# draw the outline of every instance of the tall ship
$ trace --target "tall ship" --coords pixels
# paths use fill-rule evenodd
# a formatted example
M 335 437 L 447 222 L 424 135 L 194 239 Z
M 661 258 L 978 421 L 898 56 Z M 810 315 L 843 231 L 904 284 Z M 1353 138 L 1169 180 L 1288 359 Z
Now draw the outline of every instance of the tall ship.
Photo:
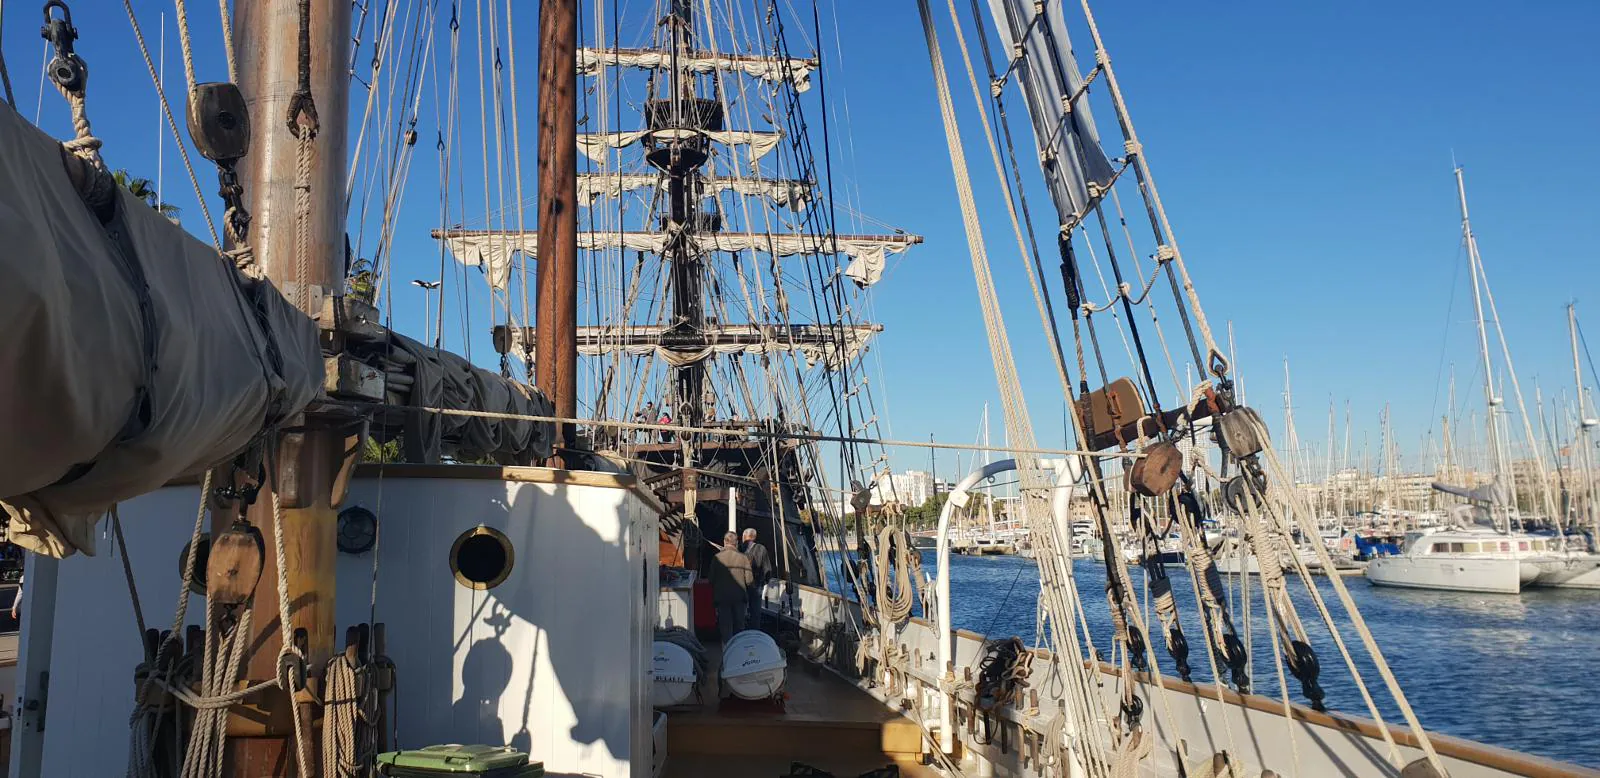
M 870 320 L 872 290 L 919 241 L 917 226 L 864 228 L 835 161 L 824 13 L 805 4 L 695 0 L 434 3 L 236 0 L 203 26 L 177 3 L 184 88 L 167 86 L 132 3 L 123 7 L 197 197 L 186 229 L 117 171 L 126 145 L 96 132 L 99 79 L 121 74 L 78 3 L 45 3 L 46 79 L 72 129 L 60 140 L 0 105 L 0 230 L 13 250 L 0 260 L 0 494 L 11 542 L 28 550 L 13 696 L 4 729 L 13 776 L 961 776 L 1587 776 L 1595 771 L 1427 731 L 1343 582 L 1320 590 L 1288 539 L 1316 536 L 1315 516 L 1237 391 L 1233 361 L 1214 337 L 1195 283 L 1224 277 L 1216 262 L 1186 263 L 1091 8 L 1018 0 L 915 5 L 918 19 L 884 31 L 925 43 L 930 70 L 905 86 L 936 95 L 939 114 L 903 118 L 946 150 L 968 258 L 1006 431 L 1005 453 L 961 478 L 943 505 L 930 568 L 897 513 L 873 509 L 871 492 L 895 447 L 979 447 L 890 440 L 864 359 L 895 324 Z M 960 631 L 952 621 L 951 519 L 998 476 L 1017 481 L 1012 520 L 1025 528 L 1039 576 L 1035 639 Z M 1225 590 L 1204 527 L 1227 517 L 1260 573 L 1238 599 Z M 1071 565 L 1077 501 L 1101 541 L 1106 587 L 1089 592 Z M 1043 446 L 1028 414 L 1034 399 L 1068 408 L 1071 446 Z M 1050 366 L 1059 391 L 1024 393 L 1016 365 L 1026 358 Z M 1329 712 L 1324 683 L 1357 686 L 1363 710 Z M 422 316 L 404 305 L 402 268 L 421 269 Z M 1003 295 L 996 276 L 1027 281 L 1030 295 Z M 437 218 L 405 208 L 418 189 Z M 1012 340 L 1036 320 L 1046 337 Z M 1251 647 L 1251 613 L 1267 639 Z

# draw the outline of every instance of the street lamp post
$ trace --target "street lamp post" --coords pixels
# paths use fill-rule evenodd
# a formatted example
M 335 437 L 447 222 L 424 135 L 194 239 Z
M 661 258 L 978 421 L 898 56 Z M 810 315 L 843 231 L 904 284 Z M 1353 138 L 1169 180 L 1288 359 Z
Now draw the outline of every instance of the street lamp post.
M 428 281 L 420 279 L 413 279 L 412 284 L 423 289 L 424 297 L 425 342 L 431 342 L 434 348 L 441 348 L 442 333 L 433 333 L 434 337 L 430 340 L 427 334 L 431 329 L 435 318 L 431 300 L 432 292 L 441 287 L 443 281 Z

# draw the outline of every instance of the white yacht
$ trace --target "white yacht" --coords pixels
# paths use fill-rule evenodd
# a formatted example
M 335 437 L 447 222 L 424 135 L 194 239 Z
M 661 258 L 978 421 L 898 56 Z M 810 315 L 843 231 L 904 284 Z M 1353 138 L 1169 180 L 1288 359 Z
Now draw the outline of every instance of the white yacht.
M 1382 586 L 1516 594 L 1539 578 L 1546 563 L 1554 557 L 1545 538 L 1517 532 L 1503 532 L 1485 528 L 1452 528 L 1407 532 L 1400 555 L 1376 557 L 1368 564 L 1365 574 L 1373 584 Z
M 1600 553 L 1593 549 L 1590 541 L 1582 535 L 1568 535 L 1563 537 L 1552 537 L 1545 539 L 1549 554 L 1537 562 L 1540 572 L 1532 586 L 1544 587 L 1600 590 Z

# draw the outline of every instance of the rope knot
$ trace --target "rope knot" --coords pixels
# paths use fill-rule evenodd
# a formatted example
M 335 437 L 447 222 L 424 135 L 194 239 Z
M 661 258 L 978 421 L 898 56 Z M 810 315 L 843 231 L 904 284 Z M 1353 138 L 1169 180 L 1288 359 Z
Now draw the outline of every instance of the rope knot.
M 306 688 L 307 678 L 307 663 L 303 653 L 297 648 L 287 643 L 278 656 L 277 679 L 278 687 L 292 696 L 297 692 Z
M 1161 244 L 1158 248 L 1156 254 L 1156 261 L 1163 263 L 1173 262 L 1177 256 L 1176 250 L 1171 245 L 1165 244 Z

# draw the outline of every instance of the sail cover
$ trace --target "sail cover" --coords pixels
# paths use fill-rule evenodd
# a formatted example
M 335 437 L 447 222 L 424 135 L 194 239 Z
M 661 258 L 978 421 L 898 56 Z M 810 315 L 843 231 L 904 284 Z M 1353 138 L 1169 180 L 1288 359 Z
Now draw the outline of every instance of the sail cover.
M 1101 187 L 1109 185 L 1115 172 L 1102 150 L 1086 96 L 1078 96 L 1068 112 L 1065 102 L 1077 93 L 1084 82 L 1073 55 L 1061 3 L 1037 3 L 1032 0 L 988 0 L 1000 41 L 999 52 L 1016 52 L 1019 33 L 1027 31 L 1021 42 L 1022 57 L 1015 64 L 1015 76 L 1022 89 L 1052 198 L 1063 224 L 1075 224 L 1088 210 L 1091 203 L 1087 183 L 1094 182 Z M 1037 8 L 1044 16 L 1040 23 L 1032 23 Z
M 689 236 L 696 251 L 744 252 L 755 251 L 784 256 L 825 253 L 841 253 L 854 260 L 847 273 L 859 285 L 865 286 L 880 279 L 886 254 L 900 253 L 923 240 L 918 236 L 905 234 L 820 236 L 805 234 L 706 233 Z M 503 289 L 509 279 L 512 255 L 518 251 L 527 256 L 537 256 L 538 232 L 452 230 L 435 232 L 435 237 L 444 239 L 450 251 L 465 266 L 484 266 L 490 285 Z M 578 232 L 578 247 L 583 250 L 614 248 L 659 253 L 666 249 L 673 236 L 664 232 Z
M 1509 503 L 1509 497 L 1506 488 L 1498 480 L 1476 487 L 1462 487 L 1435 481 L 1430 485 L 1435 490 L 1476 502 L 1493 505 L 1505 505 Z
M 270 284 L 250 282 L 228 261 L 101 174 L 62 150 L 60 145 L 4 106 L 0 108 L 0 231 L 8 245 L 0 257 L 0 492 L 0 508 L 9 515 L 11 540 L 26 549 L 56 557 L 94 550 L 94 525 L 112 504 L 158 488 L 174 478 L 196 474 L 235 456 L 262 430 L 298 412 L 322 390 L 323 363 L 315 325 L 286 302 Z M 68 174 L 68 166 L 92 184 L 98 210 L 91 210 Z
M 803 211 L 812 197 L 814 187 L 808 182 L 793 180 L 750 177 L 741 178 L 713 177 L 698 180 L 702 191 L 706 196 L 716 196 L 726 191 L 733 191 L 740 195 L 764 197 L 779 207 L 786 207 L 797 212 Z M 602 197 L 619 197 L 624 193 L 655 186 L 663 180 L 658 174 L 601 174 L 579 174 L 577 178 L 577 194 L 580 202 L 591 203 Z
M 750 76 L 773 82 L 788 80 L 798 93 L 810 89 L 810 76 L 820 66 L 817 59 L 724 55 L 701 51 L 693 52 L 674 61 L 669 51 L 634 49 L 602 49 L 584 48 L 578 50 L 578 73 L 588 76 L 598 75 L 604 66 L 618 66 L 642 69 L 658 69 L 677 67 L 704 74 L 717 71 L 742 72 Z
M 604 163 L 610 150 L 630 146 L 650 136 L 662 139 L 672 139 L 701 134 L 714 142 L 726 145 L 749 145 L 749 161 L 753 168 L 763 157 L 776 148 L 783 138 L 782 132 L 770 132 L 735 130 L 718 131 L 687 129 L 659 129 L 618 132 L 577 134 L 577 142 L 581 152 L 597 162 Z

